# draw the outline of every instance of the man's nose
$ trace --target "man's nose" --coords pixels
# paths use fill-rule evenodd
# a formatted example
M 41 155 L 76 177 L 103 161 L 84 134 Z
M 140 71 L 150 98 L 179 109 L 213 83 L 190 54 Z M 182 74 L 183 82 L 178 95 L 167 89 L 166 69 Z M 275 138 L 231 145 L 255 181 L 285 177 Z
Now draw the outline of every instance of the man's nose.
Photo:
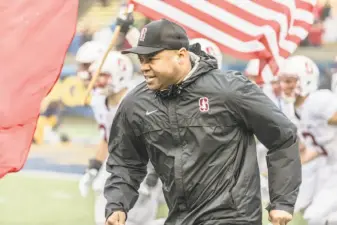
M 141 63 L 141 68 L 140 68 L 142 72 L 144 72 L 150 70 L 150 67 L 148 63 Z

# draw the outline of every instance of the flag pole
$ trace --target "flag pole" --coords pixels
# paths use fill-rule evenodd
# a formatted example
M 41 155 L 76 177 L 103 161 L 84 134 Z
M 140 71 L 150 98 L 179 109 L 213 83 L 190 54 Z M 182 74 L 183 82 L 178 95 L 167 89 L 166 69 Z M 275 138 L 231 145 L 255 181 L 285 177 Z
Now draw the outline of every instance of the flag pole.
M 114 30 L 114 31 L 110 44 L 103 57 L 99 67 L 95 72 L 89 84 L 85 93 L 84 100 L 84 105 L 86 105 L 91 92 L 98 78 L 104 63 L 109 53 L 113 48 L 116 45 L 118 37 L 120 33 L 120 30 L 121 28 L 119 24 Z M 134 5 L 132 4 L 128 4 L 127 9 L 126 7 L 125 14 L 127 14 L 133 12 Z

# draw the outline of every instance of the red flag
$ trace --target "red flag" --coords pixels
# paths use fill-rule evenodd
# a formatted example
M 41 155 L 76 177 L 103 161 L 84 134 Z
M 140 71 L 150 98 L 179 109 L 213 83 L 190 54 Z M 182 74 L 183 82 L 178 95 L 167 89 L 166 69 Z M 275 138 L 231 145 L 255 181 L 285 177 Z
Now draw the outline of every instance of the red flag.
M 314 10 L 317 0 L 213 0 L 128 0 L 135 5 L 135 11 L 139 11 L 149 18 L 154 19 L 167 18 L 178 23 L 184 27 L 191 38 L 200 37 L 208 39 L 216 43 L 223 52 L 235 57 L 248 60 L 251 59 L 261 59 L 261 65 L 266 65 L 265 69 L 275 74 L 283 60 L 293 53 L 296 49 L 301 40 L 305 39 L 314 20 Z
M 40 105 L 43 99 L 49 92 L 57 81 L 64 62 L 65 55 L 74 35 L 77 21 L 78 0 L 56 0 L 52 1 L 40 0 L 13 0 L 11 1 L 0 1 L 0 29 L 1 33 L 0 44 L 0 60 L 1 64 L 0 81 L 0 178 L 10 172 L 14 172 L 18 171 L 23 167 L 28 155 L 40 110 Z

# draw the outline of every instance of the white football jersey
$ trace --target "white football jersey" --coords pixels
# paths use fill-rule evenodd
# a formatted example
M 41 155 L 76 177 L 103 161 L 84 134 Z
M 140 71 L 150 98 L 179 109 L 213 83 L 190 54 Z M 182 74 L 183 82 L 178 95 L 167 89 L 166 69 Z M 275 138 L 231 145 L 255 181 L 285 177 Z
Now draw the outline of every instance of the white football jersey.
M 300 125 L 301 133 L 304 139 L 306 144 L 316 149 L 315 150 L 327 155 L 329 165 L 330 164 L 335 164 L 337 161 L 337 126 L 332 126 L 328 124 L 328 120 L 337 112 L 337 100 L 335 95 L 329 90 L 319 90 L 310 94 L 307 98 L 304 103 L 300 108 Z
M 105 123 L 106 131 L 107 131 L 106 134 L 106 140 L 108 141 L 109 139 L 110 131 L 112 123 L 118 108 L 119 104 L 118 105 L 111 107 L 110 105 L 109 110 L 110 111 L 108 111 Z
M 92 95 L 90 105 L 93 111 L 94 117 L 98 125 L 98 126 L 100 133 L 101 139 L 106 139 L 107 132 L 106 125 L 107 115 L 109 111 L 108 107 L 107 106 L 107 97 L 101 93 L 98 89 L 94 89 L 92 92 Z
M 288 102 L 283 98 L 280 96 L 276 96 L 272 89 L 272 86 L 269 84 L 265 84 L 262 89 L 263 91 L 274 103 L 296 126 L 298 125 L 298 120 L 295 115 L 295 111 L 293 102 Z
M 91 100 L 90 105 L 93 111 L 95 119 L 99 127 L 101 137 L 102 139 L 104 138 L 107 142 L 109 137 L 108 137 L 112 122 L 113 119 L 116 112 L 118 108 L 118 105 L 112 107 L 108 106 L 107 97 L 106 95 L 102 94 L 100 90 L 95 88 L 92 92 L 92 96 Z M 143 76 L 135 76 L 131 81 L 129 85 L 128 84 L 128 89 L 127 93 L 144 80 Z
M 112 107 L 110 106 L 107 108 L 109 109 L 106 117 L 105 125 L 107 133 L 106 134 L 106 139 L 109 140 L 109 136 L 112 123 L 119 106 L 119 105 L 127 94 L 136 86 L 134 82 L 134 80 L 132 80 L 128 86 L 127 92 L 125 94 L 120 100 L 118 104 L 118 105 Z
M 126 93 L 121 99 L 118 105 L 112 107 L 107 104 L 106 105 L 107 111 L 106 111 L 104 124 L 105 130 L 105 137 L 106 141 L 109 141 L 110 131 L 112 124 L 113 120 L 118 109 L 119 105 L 123 99 L 132 89 L 133 85 L 132 85 L 130 89 L 129 87 Z M 102 192 L 104 188 L 104 185 L 106 180 L 110 175 L 111 174 L 106 171 L 106 159 L 103 164 L 93 184 L 93 189 L 98 192 Z
M 299 117 L 298 119 L 295 113 L 295 109 L 294 104 L 293 102 L 286 101 L 288 100 L 282 98 L 281 103 L 281 110 L 288 118 L 291 122 L 295 124 L 298 129 L 299 127 Z

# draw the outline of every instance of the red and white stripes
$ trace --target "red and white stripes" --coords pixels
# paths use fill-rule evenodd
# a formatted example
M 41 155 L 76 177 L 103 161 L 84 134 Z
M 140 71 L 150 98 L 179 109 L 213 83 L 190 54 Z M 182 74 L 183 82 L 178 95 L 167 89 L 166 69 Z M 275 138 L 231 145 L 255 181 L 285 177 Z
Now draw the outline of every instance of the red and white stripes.
M 216 43 L 224 53 L 228 54 L 234 57 L 247 60 L 257 58 L 261 60 L 261 69 L 264 68 L 263 72 L 266 79 L 276 73 L 282 61 L 294 52 L 299 44 L 307 35 L 314 18 L 313 11 L 317 0 L 212 0 L 130 0 L 135 6 L 135 10 L 140 12 L 152 19 L 166 18 L 176 22 L 184 27 L 191 38 L 199 37 L 206 38 Z

